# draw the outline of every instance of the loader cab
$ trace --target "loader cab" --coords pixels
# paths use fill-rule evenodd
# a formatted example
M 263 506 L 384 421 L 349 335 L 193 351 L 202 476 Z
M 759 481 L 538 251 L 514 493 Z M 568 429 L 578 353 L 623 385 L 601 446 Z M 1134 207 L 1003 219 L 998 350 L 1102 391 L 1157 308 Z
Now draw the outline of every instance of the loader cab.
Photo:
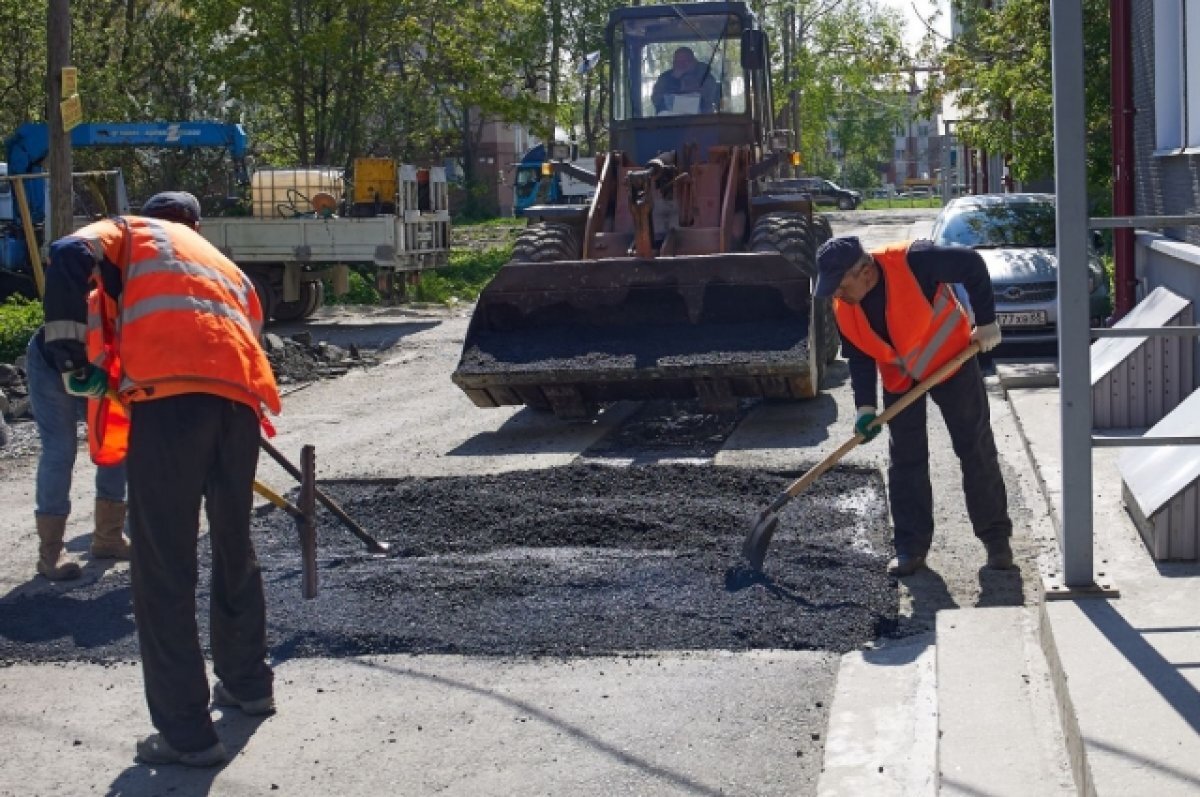
M 702 153 L 717 145 L 742 145 L 763 141 L 765 119 L 770 119 L 770 92 L 765 41 L 754 16 L 744 4 L 723 2 L 630 7 L 612 12 L 607 33 L 612 55 L 612 148 L 629 153 L 637 163 L 644 163 L 662 151 L 680 148 L 681 144 L 695 142 Z

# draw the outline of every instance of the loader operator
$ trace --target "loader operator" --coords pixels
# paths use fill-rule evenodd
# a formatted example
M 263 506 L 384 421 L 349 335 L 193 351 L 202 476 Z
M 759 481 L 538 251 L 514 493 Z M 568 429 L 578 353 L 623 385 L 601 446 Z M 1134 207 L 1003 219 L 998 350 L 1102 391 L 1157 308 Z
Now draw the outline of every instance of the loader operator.
M 133 599 L 148 709 L 157 732 L 137 742 L 137 758 L 144 763 L 212 766 L 227 759 L 209 714 L 210 694 L 196 623 L 197 539 L 202 498 L 209 524 L 212 552 L 210 631 L 216 681 L 211 703 L 238 708 L 250 715 L 274 711 L 273 674 L 266 662 L 265 605 L 261 573 L 249 535 L 252 489 L 259 450 L 261 407 L 281 411 L 276 382 L 259 341 L 264 316 L 251 280 L 197 233 L 201 206 L 192 194 L 168 191 L 148 199 L 139 215 L 97 221 L 53 243 L 46 284 L 46 345 L 70 393 L 89 396 L 89 447 L 96 463 L 126 460 Z M 89 280 L 100 288 L 88 299 Z
M 843 341 L 857 413 L 854 430 L 870 440 L 879 434 L 880 426 L 868 427 L 876 417 L 877 396 L 876 375 L 882 376 L 884 407 L 889 407 L 920 380 L 957 355 L 974 340 L 985 353 L 1000 344 L 1001 333 L 996 320 L 991 282 L 985 263 L 975 250 L 963 247 L 936 247 L 926 241 L 893 243 L 866 253 L 857 237 L 841 237 L 828 240 L 818 251 L 818 277 L 814 295 L 833 298 L 834 312 Z M 974 532 L 986 548 L 989 569 L 1013 568 L 1007 497 L 990 422 L 988 402 L 978 361 L 974 357 L 928 393 L 939 407 L 961 465 L 966 504 Z M 924 566 L 935 530 L 924 395 L 890 421 L 889 495 L 897 557 L 889 564 L 888 573 L 898 577 L 912 575 Z M 952 290 L 955 283 L 964 285 L 974 310 L 976 326 L 972 329 Z
M 668 70 L 660 75 L 653 87 L 651 97 L 656 113 L 675 110 L 672 106 L 673 98 L 678 95 L 691 94 L 699 94 L 699 104 L 698 111 L 702 113 L 711 113 L 716 111 L 719 98 L 719 89 L 707 66 L 697 60 L 692 49 L 688 47 L 679 47 L 674 52 L 672 69 Z

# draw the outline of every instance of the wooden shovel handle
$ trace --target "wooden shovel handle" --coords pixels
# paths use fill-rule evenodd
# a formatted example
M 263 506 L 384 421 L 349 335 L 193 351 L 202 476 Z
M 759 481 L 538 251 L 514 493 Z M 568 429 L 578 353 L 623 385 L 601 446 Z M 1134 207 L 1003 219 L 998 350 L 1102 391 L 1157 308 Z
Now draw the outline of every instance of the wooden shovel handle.
M 877 417 L 871 426 L 883 426 L 911 404 L 958 369 L 971 357 L 979 352 L 979 344 L 973 341 L 964 350 L 906 393 Z M 804 490 L 821 475 L 827 471 L 851 450 L 866 439 L 860 434 L 856 433 L 853 437 L 844 442 L 841 446 L 791 484 L 784 492 L 791 499 Z

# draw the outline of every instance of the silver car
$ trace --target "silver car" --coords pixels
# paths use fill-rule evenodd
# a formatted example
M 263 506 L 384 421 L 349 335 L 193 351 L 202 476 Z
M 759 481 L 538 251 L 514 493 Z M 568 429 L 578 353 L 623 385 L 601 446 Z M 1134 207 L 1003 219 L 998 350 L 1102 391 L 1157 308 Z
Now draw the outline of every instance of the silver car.
M 1057 340 L 1057 268 L 1055 229 L 1055 197 L 1051 194 L 1026 193 L 964 196 L 951 200 L 942 210 L 935 221 L 931 236 L 935 244 L 968 246 L 977 250 L 986 263 L 992 280 L 998 320 L 1007 342 L 1051 342 Z M 1112 311 L 1107 275 L 1098 251 L 1093 246 L 1088 263 L 1091 325 L 1099 327 Z

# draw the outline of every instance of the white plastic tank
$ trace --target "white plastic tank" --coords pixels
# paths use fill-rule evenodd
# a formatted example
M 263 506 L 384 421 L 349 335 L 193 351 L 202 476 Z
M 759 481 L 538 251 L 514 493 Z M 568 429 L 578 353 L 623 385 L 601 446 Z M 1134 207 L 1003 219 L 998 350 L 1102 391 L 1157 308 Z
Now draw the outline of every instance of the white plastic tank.
M 252 216 L 259 218 L 287 218 L 315 214 L 325 206 L 317 195 L 325 194 L 332 197 L 336 203 L 340 203 L 344 193 L 344 176 L 342 170 L 330 167 L 311 167 L 292 169 L 258 169 L 251 176 L 251 190 Z M 314 208 L 314 198 L 318 200 Z

